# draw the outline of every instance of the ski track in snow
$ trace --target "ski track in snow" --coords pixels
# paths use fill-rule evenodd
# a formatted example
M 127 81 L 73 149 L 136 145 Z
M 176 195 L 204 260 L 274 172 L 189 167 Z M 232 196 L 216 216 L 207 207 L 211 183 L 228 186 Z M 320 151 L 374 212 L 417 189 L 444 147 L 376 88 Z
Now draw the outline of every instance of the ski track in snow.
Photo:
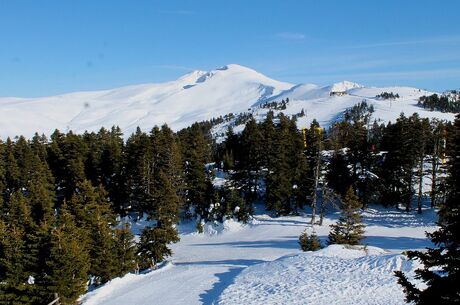
M 172 246 L 174 253 L 166 265 L 157 270 L 139 275 L 130 274 L 114 280 L 82 297 L 85 305 L 209 304 L 404 304 L 402 291 L 397 283 L 392 271 L 402 268 L 406 271 L 412 270 L 412 265 L 399 255 L 405 249 L 422 249 L 431 244 L 425 237 L 425 231 L 434 231 L 435 211 L 427 210 L 421 215 L 374 207 L 363 212 L 367 223 L 365 244 L 369 245 L 369 257 L 361 251 L 329 247 L 314 253 L 304 253 L 299 250 L 298 236 L 309 224 L 309 217 L 305 215 L 273 218 L 259 213 L 251 225 L 243 225 L 229 220 L 220 228 L 207 227 L 204 234 L 194 234 L 194 223 L 180 224 L 181 241 Z M 338 218 L 338 212 L 329 214 L 322 226 L 315 226 L 316 233 L 325 242 L 331 224 Z M 385 249 L 381 251 L 373 245 Z

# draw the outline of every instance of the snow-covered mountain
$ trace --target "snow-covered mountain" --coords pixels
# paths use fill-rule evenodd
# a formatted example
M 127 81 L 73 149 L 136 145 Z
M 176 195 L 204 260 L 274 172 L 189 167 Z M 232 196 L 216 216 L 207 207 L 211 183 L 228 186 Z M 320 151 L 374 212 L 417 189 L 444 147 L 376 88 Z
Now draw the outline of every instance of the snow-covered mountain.
M 185 75 L 174 81 L 164 83 L 135 85 L 108 90 L 87 92 L 77 92 L 48 97 L 32 98 L 14 98 L 10 97 L 0 98 L 0 138 L 18 135 L 32 136 L 35 132 L 50 134 L 56 127 L 62 131 L 72 130 L 76 132 L 96 131 L 103 126 L 109 128 L 114 125 L 119 125 L 127 136 L 139 126 L 144 130 L 149 130 L 155 125 L 166 123 L 176 130 L 190 125 L 194 122 L 209 119 L 230 113 L 250 112 L 261 120 L 268 110 L 259 107 L 266 102 L 289 98 L 290 101 L 283 113 L 294 114 L 304 110 L 308 115 L 299 119 L 299 125 L 305 125 L 315 118 L 323 125 L 327 125 L 334 121 L 344 110 L 365 99 L 372 103 L 376 109 L 374 116 L 385 121 L 394 120 L 402 111 L 408 115 L 417 112 L 424 117 L 438 117 L 446 119 L 453 119 L 453 115 L 426 111 L 416 106 L 418 97 L 429 93 L 420 89 L 402 87 L 380 88 L 366 88 L 358 84 L 345 81 L 327 86 L 308 84 L 296 85 L 271 79 L 251 69 L 239 65 L 231 64 L 209 72 L 195 71 Z M 374 97 L 384 91 L 397 93 L 402 97 L 393 102 L 379 100 Z M 331 92 L 345 92 L 347 95 L 331 95 Z M 215 132 L 225 128 L 227 124 L 221 124 Z

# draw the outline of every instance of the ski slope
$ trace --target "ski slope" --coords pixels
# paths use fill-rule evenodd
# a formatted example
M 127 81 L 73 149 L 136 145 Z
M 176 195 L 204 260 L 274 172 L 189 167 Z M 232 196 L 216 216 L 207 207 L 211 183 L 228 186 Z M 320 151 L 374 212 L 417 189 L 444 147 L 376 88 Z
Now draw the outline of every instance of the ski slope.
M 309 225 L 309 215 L 272 218 L 259 207 L 253 222 L 246 226 L 230 220 L 219 226 L 207 225 L 205 234 L 194 233 L 194 223 L 184 223 L 179 226 L 182 241 L 172 246 L 174 253 L 167 263 L 157 270 L 139 275 L 130 274 L 113 280 L 105 285 L 86 294 L 82 299 L 84 305 L 97 305 L 210 304 L 404 304 L 403 295 L 393 276 L 393 270 L 411 271 L 414 266 L 399 254 L 406 249 L 422 249 L 431 244 L 425 237 L 425 231 L 434 231 L 436 215 L 433 210 L 424 210 L 424 214 L 408 213 L 376 207 L 367 209 L 363 215 L 367 225 L 364 243 L 369 245 L 366 251 L 333 246 L 314 253 L 302 253 L 297 244 L 299 234 Z M 338 217 L 337 212 L 330 211 L 323 226 L 315 226 L 315 230 L 324 242 L 327 237 L 329 227 Z M 141 222 L 133 226 L 133 232 L 139 232 L 146 223 Z M 349 302 L 350 298 L 357 303 Z
M 373 117 L 385 122 L 396 119 L 402 111 L 407 115 L 417 112 L 423 117 L 435 117 L 452 121 L 454 114 L 426 111 L 416 105 L 420 96 L 432 93 L 414 88 L 400 87 L 366 88 L 358 84 L 346 81 L 325 86 L 310 84 L 292 84 L 275 80 L 249 68 L 233 64 L 210 71 L 194 71 L 176 80 L 164 83 L 134 85 L 108 90 L 85 92 L 77 92 L 48 97 L 32 98 L 23 98 L 7 97 L 0 98 L 0 138 L 13 137 L 17 135 L 31 136 L 36 132 L 50 135 L 56 128 L 64 132 L 71 130 L 78 133 L 86 131 L 97 131 L 102 127 L 110 128 L 115 125 L 119 126 L 127 137 L 139 126 L 145 131 L 150 131 L 153 126 L 166 123 L 175 130 L 189 126 L 193 123 L 232 113 L 236 114 L 246 112 L 252 113 L 259 120 L 263 120 L 268 109 L 262 109 L 258 106 L 268 101 L 279 101 L 288 97 L 291 101 L 283 112 L 294 115 L 304 109 L 308 116 L 298 119 L 299 127 L 305 127 L 314 119 L 318 120 L 322 126 L 327 127 L 340 117 L 344 110 L 360 102 L 364 99 L 373 104 L 376 110 Z M 385 91 L 397 93 L 402 97 L 394 101 L 377 100 L 375 96 Z M 216 127 L 215 133 L 222 133 L 232 121 Z M 345 96 L 331 96 L 330 92 L 346 92 Z

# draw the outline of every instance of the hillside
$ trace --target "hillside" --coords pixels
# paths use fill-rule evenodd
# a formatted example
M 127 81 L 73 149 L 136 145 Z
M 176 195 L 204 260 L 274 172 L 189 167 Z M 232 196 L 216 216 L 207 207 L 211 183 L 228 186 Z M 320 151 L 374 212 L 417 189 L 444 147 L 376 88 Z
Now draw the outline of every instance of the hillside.
M 174 81 L 164 83 L 136 85 L 101 91 L 68 93 L 56 96 L 35 98 L 18 98 L 8 97 L 0 98 L 0 137 L 23 135 L 30 137 L 36 132 L 50 134 L 57 128 L 64 132 L 70 130 L 80 133 L 86 131 L 96 131 L 103 127 L 109 128 L 114 125 L 119 125 L 126 136 L 131 134 L 138 125 L 144 130 L 149 130 L 154 126 L 166 123 L 176 130 L 186 127 L 195 122 L 209 119 L 230 113 L 238 114 L 244 112 L 251 113 L 261 120 L 269 109 L 259 108 L 265 103 L 289 98 L 290 101 L 282 111 L 288 114 L 297 114 L 303 109 L 307 115 L 298 119 L 299 126 L 306 126 L 315 118 L 325 127 L 339 117 L 345 109 L 351 107 L 365 99 L 375 106 L 374 118 L 385 121 L 394 120 L 402 112 L 409 115 L 416 111 L 423 117 L 436 117 L 451 120 L 454 115 L 426 111 L 416 105 L 419 97 L 430 93 L 416 88 L 399 87 L 377 88 L 367 88 L 355 83 L 344 82 L 323 86 L 308 84 L 295 85 L 271 79 L 251 69 L 233 64 L 207 72 L 203 71 L 194 71 Z M 394 101 L 378 100 L 374 96 L 386 91 L 400 94 L 400 98 Z M 215 132 L 220 133 L 230 124 L 235 123 L 231 121 L 216 127 Z M 331 95 L 331 92 L 344 92 L 342 96 Z

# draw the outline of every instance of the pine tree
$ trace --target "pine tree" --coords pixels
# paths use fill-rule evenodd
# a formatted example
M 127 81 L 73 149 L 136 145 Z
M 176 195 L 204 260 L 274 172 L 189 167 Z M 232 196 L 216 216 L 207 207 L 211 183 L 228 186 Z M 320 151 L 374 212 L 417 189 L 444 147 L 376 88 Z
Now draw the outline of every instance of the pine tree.
M 19 191 L 15 191 L 11 196 L 8 204 L 6 213 L 4 217 L 7 223 L 16 226 L 27 233 L 29 233 L 33 228 L 33 220 L 31 215 L 30 204 L 27 198 Z
M 125 178 L 123 164 L 125 153 L 124 148 L 123 135 L 119 127 L 112 127 L 112 129 L 106 134 L 99 132 L 98 136 L 103 144 L 100 159 L 99 168 L 102 184 L 108 193 L 110 199 L 113 203 L 115 211 L 122 213 L 122 206 L 126 199 Z
M 248 204 L 239 191 L 233 188 L 232 186 L 227 185 L 217 190 L 216 190 L 211 213 L 213 214 L 212 219 L 216 221 L 222 221 L 226 219 L 236 218 L 239 222 L 247 223 L 250 219 L 253 213 L 253 209 L 252 204 Z
M 416 146 L 414 140 L 414 124 L 419 119 L 415 116 L 407 118 L 402 114 L 395 124 L 388 124 L 383 140 L 382 149 L 387 151 L 378 176 L 382 177 L 383 186 L 381 202 L 385 205 L 405 205 L 406 211 L 410 211 L 412 198 L 414 194 L 414 176 L 413 169 L 415 165 Z
M 332 188 L 336 193 L 340 195 L 344 197 L 349 187 L 351 187 L 353 183 L 349 167 L 348 168 L 349 163 L 344 154 L 340 151 L 335 151 L 328 165 L 328 170 L 326 175 L 327 181 L 328 186 Z
M 16 224 L 7 224 L 0 217 L 0 283 L 0 303 L 5 304 L 31 304 L 30 291 L 33 287 L 27 284 L 28 277 L 29 275 L 27 271 L 29 265 L 27 252 L 27 248 L 25 240 L 25 230 Z
M 183 169 L 182 162 L 182 158 L 177 137 L 169 127 L 165 124 L 160 129 L 155 141 L 152 143 L 156 148 L 154 157 L 155 163 L 155 172 L 156 174 L 162 171 L 166 174 L 173 188 L 178 189 L 183 187 L 182 176 Z
M 423 179 L 426 173 L 424 169 L 425 162 L 425 158 L 427 151 L 427 146 L 428 140 L 430 133 L 430 127 L 428 119 L 420 119 L 416 118 L 414 124 L 414 138 L 415 154 L 417 171 L 415 175 L 418 181 L 417 211 L 420 215 L 422 212 L 423 186 Z
M 321 243 L 318 237 L 315 232 L 309 235 L 306 230 L 304 230 L 299 237 L 299 244 L 302 251 L 315 251 L 321 249 Z
M 238 221 L 245 223 L 249 221 L 253 213 L 253 206 L 240 196 L 237 191 L 233 189 L 224 190 L 225 194 L 225 204 L 227 205 L 226 210 L 234 216 L 235 216 Z
M 162 227 L 173 226 L 179 219 L 179 199 L 174 189 L 171 184 L 171 182 L 167 175 L 162 171 L 160 171 L 156 180 L 155 194 L 154 198 L 155 206 L 151 213 L 151 217 L 157 221 L 157 226 Z
M 153 161 L 151 141 L 148 135 L 141 131 L 138 126 L 135 133 L 129 137 L 126 143 L 126 154 L 125 167 L 126 175 L 127 207 L 139 212 L 144 212 L 149 201 L 149 198 L 153 189 L 152 166 Z
M 293 210 L 292 205 L 293 184 L 292 184 L 290 172 L 291 171 L 289 154 L 292 152 L 292 141 L 291 141 L 289 121 L 284 115 L 280 115 L 280 125 L 275 129 L 275 133 L 271 147 L 271 151 L 267 152 L 269 155 L 269 163 L 267 164 L 266 187 L 265 202 L 266 200 L 267 209 L 273 211 L 279 215 L 285 215 L 289 213 Z
M 250 203 L 257 199 L 259 188 L 259 180 L 261 176 L 261 168 L 263 164 L 263 144 L 262 133 L 255 119 L 250 119 L 246 124 L 241 136 L 241 142 L 240 147 L 237 147 L 239 156 L 238 161 L 235 165 L 235 171 L 232 176 L 232 180 L 236 186 L 242 190 L 245 196 L 245 199 Z
M 78 226 L 83 230 L 88 246 L 88 250 L 90 257 L 90 272 L 95 278 L 95 284 L 98 285 L 107 281 L 114 277 L 116 273 L 115 261 L 116 259 L 112 250 L 114 245 L 114 233 L 111 227 L 115 222 L 110 203 L 106 198 L 107 194 L 102 187 L 94 188 L 87 179 L 77 185 L 77 189 L 69 203 L 69 208 L 75 216 L 75 220 Z
M 102 284 L 110 280 L 119 274 L 117 264 L 116 266 L 117 260 L 116 253 L 114 250 L 117 245 L 115 243 L 115 233 L 106 221 L 99 217 L 91 226 L 92 233 L 90 233 L 91 241 L 89 246 L 90 264 L 91 262 L 90 273 L 95 277 L 93 282 L 96 286 Z
M 70 132 L 65 135 L 56 130 L 51 137 L 51 142 L 48 148 L 48 163 L 53 175 L 56 180 L 56 188 L 59 192 L 58 195 L 63 199 L 70 199 L 75 190 L 77 184 L 85 179 L 85 158 L 88 148 L 82 137 L 71 132 Z
M 107 194 L 102 186 L 97 187 L 93 187 L 88 180 L 84 180 L 76 185 L 76 190 L 68 204 L 68 208 L 75 217 L 75 220 L 78 226 L 85 229 L 91 228 L 91 225 L 96 223 L 99 218 L 104 220 L 108 224 L 115 224 L 115 218 L 112 211 L 110 202 L 107 198 Z
M 305 151 L 308 163 L 307 186 L 306 186 L 309 191 L 311 200 L 312 214 L 311 223 L 314 224 L 315 222 L 317 210 L 317 194 L 320 183 L 322 179 L 322 172 L 323 164 L 321 154 L 323 147 L 323 136 L 324 138 L 323 129 L 319 125 L 319 123 L 315 120 L 313 120 L 306 134 L 306 142 L 307 147 Z
M 0 139 L 0 213 L 4 212 L 3 211 L 3 205 L 5 197 L 5 189 L 6 185 L 5 178 L 5 169 L 4 150 L 4 145 L 2 141 Z
M 298 214 L 299 209 L 302 209 L 308 201 L 308 198 L 311 193 L 309 179 L 308 175 L 309 173 L 308 163 L 305 152 L 304 135 L 297 127 L 297 123 L 295 117 L 289 121 L 289 136 L 290 148 L 288 155 L 289 170 L 291 179 L 292 191 L 291 202 L 291 206 L 295 214 Z
M 142 232 L 138 248 L 139 262 L 141 269 L 152 268 L 156 268 L 157 264 L 161 262 L 168 256 L 172 255 L 172 250 L 168 248 L 168 244 L 172 242 L 178 242 L 179 238 L 176 230 L 172 227 L 146 227 Z
M 115 258 L 116 276 L 122 276 L 131 271 L 135 269 L 136 265 L 136 244 L 134 240 L 134 237 L 130 230 L 128 225 L 126 223 L 124 226 L 115 230 L 115 242 L 112 250 L 115 254 L 116 260 Z
M 19 184 L 21 188 L 25 187 L 30 179 L 32 172 L 32 167 L 34 162 L 33 157 L 34 156 L 32 150 L 29 145 L 26 139 L 21 135 L 16 141 L 14 145 L 14 156 L 16 160 L 18 166 L 19 172 Z
M 206 220 L 209 207 L 212 200 L 213 188 L 210 179 L 205 170 L 205 165 L 209 157 L 209 143 L 199 124 L 195 123 L 188 129 L 180 135 L 181 139 L 182 153 L 184 157 L 185 167 L 185 183 L 186 201 L 184 207 L 186 216 L 196 216 Z
M 85 131 L 86 132 L 82 135 L 82 139 L 86 147 L 88 148 L 84 158 L 84 166 L 85 178 L 92 182 L 92 184 L 97 185 L 101 184 L 103 181 L 100 165 L 104 141 L 107 134 L 107 130 L 103 127 L 98 133 Z
M 25 196 L 22 191 L 16 191 L 10 195 L 4 207 L 4 214 L 0 214 L 0 220 L 5 231 L 0 232 L 0 246 L 5 252 L 0 251 L 0 266 L 4 266 L 8 270 L 0 270 L 0 274 L 6 273 L 6 279 L 0 276 L 0 281 L 7 284 L 4 286 L 0 285 L 0 291 L 5 289 L 1 295 L 9 299 L 8 304 L 41 304 L 45 302 L 39 295 L 40 290 L 39 283 L 40 279 L 43 275 L 43 259 L 46 255 L 47 227 L 42 222 L 36 223 L 31 212 L 31 202 L 29 198 Z M 5 299 L 0 298 L 0 304 Z M 35 281 L 34 285 L 30 284 Z
M 47 149 L 48 141 L 47 137 L 43 134 L 41 136 L 37 133 L 35 133 L 30 143 L 31 148 L 34 154 L 35 155 L 39 157 L 40 161 L 45 162 L 46 162 L 47 158 Z
M 33 159 L 32 173 L 26 187 L 28 191 L 28 196 L 30 203 L 32 217 L 37 225 L 43 222 L 49 224 L 50 220 L 52 217 L 55 201 L 54 180 L 48 167 L 45 161 L 41 160 L 39 156 L 35 155 Z
M 57 292 L 62 304 L 75 304 L 78 297 L 86 291 L 90 264 L 90 260 L 84 236 L 81 229 L 77 228 L 74 218 L 64 206 L 61 210 L 58 221 L 58 225 L 52 232 L 50 254 L 46 264 L 47 268 L 46 285 L 50 296 Z
M 329 244 L 341 244 L 358 245 L 363 238 L 364 230 L 364 225 L 362 222 L 362 217 L 359 212 L 360 207 L 362 206 L 354 192 L 351 186 L 347 191 L 342 201 L 343 205 L 340 218 L 335 225 L 331 225 L 332 230 L 329 234 Z
M 441 227 L 436 231 L 427 235 L 437 248 L 428 248 L 427 252 L 413 251 L 409 251 L 408 255 L 410 259 L 418 259 L 423 263 L 423 267 L 415 271 L 417 279 L 421 280 L 428 286 L 424 289 L 418 289 L 401 271 L 397 271 L 396 275 L 406 294 L 406 301 L 421 305 L 442 304 L 448 305 L 453 304 L 460 304 L 460 287 L 458 284 L 460 281 L 460 211 L 459 207 L 460 197 L 460 116 L 457 116 L 455 123 L 455 136 L 453 144 L 455 148 L 450 159 L 449 178 L 448 182 L 449 186 L 449 193 L 446 202 L 441 209 L 439 214 L 440 218 L 438 224 Z
M 432 119 L 430 123 L 430 129 L 431 138 L 430 136 L 431 156 L 430 160 L 431 166 L 430 170 L 431 184 L 430 195 L 431 207 L 434 208 L 437 204 L 438 198 L 440 194 L 439 190 L 440 184 L 440 174 L 443 168 L 443 157 L 445 154 L 445 148 L 443 144 L 445 144 L 446 130 L 445 124 L 443 122 L 436 119 Z
M 11 194 L 21 188 L 20 170 L 16 159 L 14 153 L 14 144 L 9 137 L 4 146 L 4 182 L 5 186 L 4 195 L 4 199 L 7 200 Z

